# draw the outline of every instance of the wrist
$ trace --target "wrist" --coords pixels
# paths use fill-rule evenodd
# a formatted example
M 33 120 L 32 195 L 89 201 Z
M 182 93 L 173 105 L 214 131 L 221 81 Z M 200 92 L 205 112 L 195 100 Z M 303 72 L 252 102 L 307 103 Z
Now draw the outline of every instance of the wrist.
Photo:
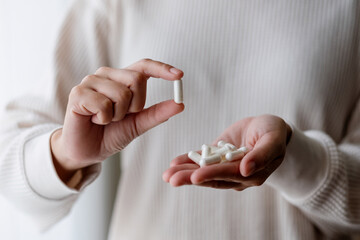
M 267 183 L 283 194 L 290 201 L 297 204 L 306 200 L 311 196 L 323 185 L 329 171 L 329 165 L 327 157 L 326 148 L 322 143 L 327 141 L 328 136 L 318 131 L 307 131 L 303 132 L 296 127 L 290 124 L 293 133 L 292 134 L 291 139 L 286 149 L 286 154 L 283 162 L 268 179 Z
M 69 162 L 68 161 L 65 156 L 63 156 L 64 151 L 62 150 L 61 143 L 61 139 L 62 129 L 58 129 L 51 135 L 50 142 L 51 151 L 53 163 L 56 171 L 60 179 L 65 183 L 67 183 L 72 177 L 78 169 L 72 169 L 67 167 L 66 162 Z

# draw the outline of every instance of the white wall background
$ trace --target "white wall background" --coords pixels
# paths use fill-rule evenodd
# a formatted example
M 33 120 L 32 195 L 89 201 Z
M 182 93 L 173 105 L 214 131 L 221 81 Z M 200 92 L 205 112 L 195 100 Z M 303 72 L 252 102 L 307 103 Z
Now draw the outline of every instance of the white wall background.
M 73 0 L 0 0 L 0 108 L 3 109 L 7 101 L 25 93 L 42 94 L 51 87 L 44 77 L 51 61 L 57 34 L 64 15 Z M 118 159 L 114 159 L 105 163 L 100 177 L 90 186 L 85 190 L 69 215 L 47 232 L 43 234 L 37 233 L 32 227 L 30 222 L 10 203 L 0 194 L 0 239 L 5 240 L 45 240 L 49 239 L 54 240 L 62 239 L 73 240 L 78 239 L 95 240 L 106 239 L 112 208 L 113 201 L 119 172 Z

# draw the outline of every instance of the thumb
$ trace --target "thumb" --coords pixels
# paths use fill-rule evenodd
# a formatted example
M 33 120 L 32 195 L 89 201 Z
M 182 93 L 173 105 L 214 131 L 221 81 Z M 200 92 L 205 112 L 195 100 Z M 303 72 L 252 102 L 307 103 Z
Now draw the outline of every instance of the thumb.
M 260 138 L 258 142 L 256 143 L 254 147 L 249 153 L 245 155 L 240 164 L 240 171 L 242 175 L 246 177 L 251 175 L 258 171 L 262 170 L 269 164 L 271 165 L 272 161 L 276 161 L 283 158 L 285 154 L 285 150 L 286 146 L 280 140 L 278 136 L 273 136 L 271 133 Z
M 135 114 L 133 120 L 133 127 L 137 135 L 141 135 L 150 129 L 166 121 L 171 117 L 183 111 L 185 107 L 184 104 L 178 104 L 171 100 L 166 100 L 168 101 L 161 102 L 150 107 L 140 112 Z

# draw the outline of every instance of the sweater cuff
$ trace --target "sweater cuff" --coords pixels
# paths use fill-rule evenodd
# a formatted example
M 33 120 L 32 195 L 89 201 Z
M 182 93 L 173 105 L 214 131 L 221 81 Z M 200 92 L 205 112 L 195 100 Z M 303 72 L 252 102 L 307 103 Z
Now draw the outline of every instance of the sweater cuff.
M 54 131 L 48 132 L 31 139 L 25 143 L 24 150 L 24 155 L 25 173 L 30 186 L 36 193 L 45 198 L 56 200 L 62 199 L 74 194 L 76 194 L 95 179 L 99 174 L 101 168 L 99 163 L 82 170 L 82 179 L 78 179 L 78 183 L 76 185 L 76 189 L 68 187 L 59 177 L 54 166 L 50 146 L 50 138 Z
M 303 132 L 291 125 L 293 132 L 287 147 L 285 157 L 282 163 L 274 173 L 267 179 L 266 183 L 278 191 L 290 202 L 294 203 L 299 203 L 304 201 L 313 195 L 325 182 L 329 174 L 330 165 L 326 150 L 326 143 L 329 137 L 318 131 L 309 131 Z

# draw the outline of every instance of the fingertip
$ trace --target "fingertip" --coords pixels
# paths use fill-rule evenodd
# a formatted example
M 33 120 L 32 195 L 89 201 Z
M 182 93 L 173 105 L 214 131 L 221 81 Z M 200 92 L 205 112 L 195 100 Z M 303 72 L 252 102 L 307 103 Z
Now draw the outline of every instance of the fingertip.
M 170 72 L 178 78 L 182 78 L 184 74 L 183 71 L 177 68 L 173 67 L 172 66 L 169 70 Z
M 247 177 L 251 175 L 250 171 L 252 167 L 253 163 L 255 163 L 255 160 L 252 152 L 244 156 L 244 157 L 241 161 L 239 167 L 241 169 L 239 169 L 242 176 Z
M 169 170 L 165 170 L 167 171 L 163 172 L 162 177 L 163 181 L 168 183 L 170 179 L 170 177 Z
M 171 177 L 169 181 L 170 184 L 174 187 L 178 187 L 182 185 L 181 183 L 177 178 Z
M 204 181 L 203 180 L 200 175 L 196 173 L 198 172 L 194 172 L 191 176 L 190 179 L 193 184 L 200 184 Z
M 174 101 L 176 104 L 179 110 L 179 113 L 184 111 L 185 107 L 186 106 L 182 103 L 177 103 Z
M 170 100 L 166 101 L 166 104 L 168 104 L 167 111 L 169 111 L 169 116 L 170 114 L 169 118 L 170 118 L 184 111 L 185 107 L 183 103 L 175 103 L 175 101 L 173 100 Z
M 242 170 L 241 172 L 244 177 L 247 177 L 253 174 L 256 170 L 256 165 L 255 161 L 250 161 L 240 170 Z

